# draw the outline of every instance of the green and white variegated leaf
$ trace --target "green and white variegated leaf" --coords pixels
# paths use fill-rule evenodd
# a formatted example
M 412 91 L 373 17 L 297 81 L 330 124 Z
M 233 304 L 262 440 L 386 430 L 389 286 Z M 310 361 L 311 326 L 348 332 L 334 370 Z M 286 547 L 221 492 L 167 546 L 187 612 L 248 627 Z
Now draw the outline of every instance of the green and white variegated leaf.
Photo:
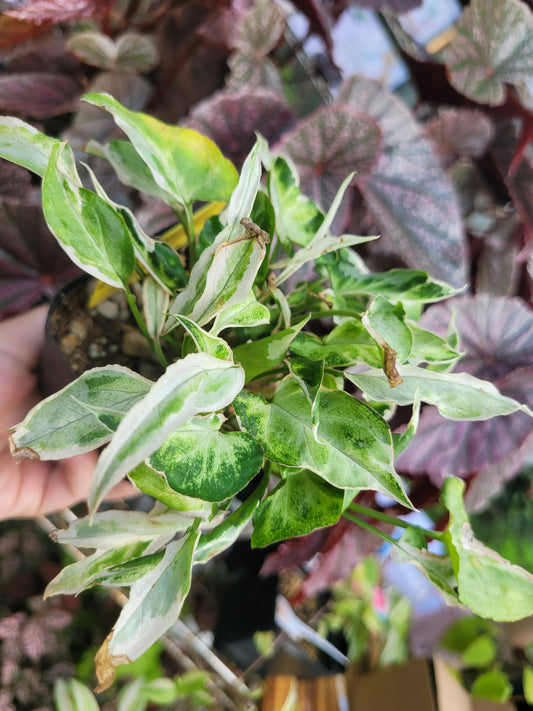
M 31 125 L 19 119 L 13 117 L 1 116 L 0 121 L 0 157 L 26 168 L 42 178 L 46 172 L 54 147 L 61 144 L 61 140 L 47 136 Z M 66 147 L 60 157 L 62 171 L 70 180 L 73 185 L 77 182 L 81 186 L 77 173 L 74 155 L 70 148 Z
M 354 176 L 353 172 L 343 181 L 333 202 L 321 225 L 311 241 L 306 247 L 299 250 L 293 256 L 273 264 L 271 269 L 278 269 L 282 268 L 282 272 L 277 276 L 275 284 L 279 286 L 297 271 L 303 264 L 316 261 L 319 257 L 342 248 L 360 244 L 378 238 L 374 236 L 362 236 L 346 234 L 339 237 L 332 237 L 328 231 L 339 207 L 345 192 Z
M 244 369 L 246 376 L 246 383 L 258 375 L 275 367 L 284 359 L 291 344 L 310 318 L 306 316 L 303 320 L 291 327 L 264 338 L 237 346 L 234 350 L 234 358 Z
M 208 519 L 212 514 L 212 504 L 199 499 L 186 496 L 177 492 L 170 487 L 164 475 L 150 467 L 146 462 L 142 462 L 132 471 L 128 473 L 128 477 L 133 484 L 142 492 L 151 496 L 168 507 L 175 510 L 204 519 Z
M 433 365 L 442 365 L 438 370 L 448 369 L 461 358 L 461 353 L 451 346 L 447 340 L 435 334 L 420 327 L 413 322 L 409 322 L 409 328 L 412 334 L 412 344 L 410 360 L 413 364 L 426 363 Z
M 95 105 L 100 106 L 110 112 L 118 126 L 125 132 L 137 152 L 148 167 L 156 184 L 167 194 L 166 201 L 175 206 L 186 206 L 197 200 L 228 200 L 237 182 L 237 171 L 210 139 L 191 129 L 166 124 L 146 114 L 129 110 L 109 95 L 92 93 L 84 96 L 84 100 Z
M 284 157 L 276 157 L 268 178 L 269 196 L 275 209 L 276 215 L 276 232 L 286 252 L 292 256 L 295 244 L 305 248 L 312 241 L 324 220 L 324 214 L 313 201 L 300 192 L 298 175 L 292 164 Z
M 533 615 L 533 575 L 522 568 L 509 562 L 475 538 L 463 504 L 464 481 L 455 477 L 449 477 L 444 483 L 441 494 L 441 500 L 450 513 L 450 520 L 446 534 L 446 540 L 458 585 L 458 593 L 460 601 L 471 609 L 477 615 L 499 621 L 514 621 Z
M 91 168 L 85 164 L 86 169 L 89 173 L 96 193 L 104 200 L 116 209 L 117 213 L 122 217 L 129 230 L 135 257 L 153 279 L 159 284 L 162 289 L 169 291 L 184 287 L 188 279 L 184 268 L 178 253 L 167 243 L 155 240 L 145 233 L 133 212 L 128 208 L 120 205 L 111 200 L 99 182 Z
M 421 401 L 417 396 L 413 402 L 412 415 L 404 431 L 400 433 L 393 433 L 394 454 L 396 458 L 408 445 L 416 433 L 418 426 L 420 414 Z
M 371 408 L 346 393 L 337 391 L 322 391 L 318 407 L 318 442 L 315 437 L 311 405 L 296 379 L 290 377 L 283 381 L 271 402 L 266 402 L 262 396 L 243 391 L 234 402 L 235 410 L 243 429 L 251 433 L 262 446 L 268 459 L 283 466 L 305 468 L 314 472 L 336 487 L 346 489 L 379 491 L 411 507 L 400 478 L 394 469 L 391 431 L 384 420 Z
M 453 420 L 483 420 L 521 410 L 533 416 L 529 409 L 512 398 L 502 395 L 492 383 L 477 378 L 467 373 L 441 373 L 411 365 L 400 365 L 397 370 L 404 381 L 392 389 L 382 371 L 373 369 L 360 373 L 345 372 L 345 376 L 362 390 L 370 400 L 391 401 L 399 405 L 408 405 L 414 402 L 417 396 L 422 401 L 436 406 L 444 417 Z
M 323 360 L 319 361 L 314 361 L 303 358 L 292 358 L 288 363 L 291 374 L 295 377 L 307 398 L 311 407 L 311 412 L 315 439 L 317 439 L 317 429 L 319 422 L 319 411 L 320 391 L 323 383 L 325 362 Z
M 369 273 L 361 258 L 354 251 L 342 249 L 334 255 L 330 255 L 320 259 L 319 266 L 325 270 L 329 278 L 334 292 L 345 297 L 366 295 L 371 296 L 381 295 L 393 302 L 400 300 L 405 304 L 412 303 L 430 303 L 437 302 L 458 294 L 463 289 L 457 289 L 441 281 L 436 280 L 428 276 L 423 270 L 394 269 L 379 273 Z
M 162 288 L 156 280 L 150 277 L 146 277 L 143 282 L 142 292 L 143 310 L 148 333 L 155 340 L 159 339 L 162 332 L 169 304 L 169 295 L 167 290 Z
M 391 548 L 391 556 L 393 560 L 400 562 L 408 562 L 416 568 L 440 591 L 447 603 L 452 606 L 461 606 L 457 593 L 457 583 L 450 556 L 443 556 L 432 553 L 427 549 L 427 543 L 423 535 L 418 536 L 418 530 L 410 528 L 406 530 L 399 540 Z
M 106 570 L 141 555 L 147 546 L 147 542 L 141 542 L 114 549 L 98 550 L 88 556 L 65 567 L 61 571 L 47 586 L 44 593 L 44 598 L 58 594 L 65 594 L 76 595 L 97 583 Z
M 158 514 L 152 514 L 141 511 L 126 511 L 114 510 L 95 513 L 91 520 L 87 517 L 76 520 L 65 529 L 58 530 L 55 534 L 57 541 L 63 544 L 71 543 L 79 547 L 96 548 L 101 550 L 121 547 L 141 541 L 151 541 L 161 535 L 171 535 L 188 529 L 194 520 L 194 516 L 185 512 L 169 511 Z
M 203 329 L 190 319 L 180 315 L 172 315 L 176 322 L 176 326 L 182 325 L 185 329 L 194 343 L 195 349 L 199 352 L 204 352 L 222 360 L 232 360 L 232 353 L 230 348 L 226 342 L 222 338 L 212 335 Z
M 124 586 L 128 587 L 147 574 L 158 565 L 164 556 L 164 549 L 155 553 L 151 553 L 127 560 L 102 571 L 95 579 L 95 583 L 106 586 Z
M 89 508 L 93 514 L 105 494 L 129 472 L 161 446 L 170 434 L 198 414 L 218 411 L 228 406 L 244 386 L 244 371 L 233 363 L 220 360 L 204 353 L 192 354 L 170 365 L 144 398 L 133 407 L 122 421 L 111 442 L 101 455 L 97 464 L 89 497 Z
M 350 319 L 335 327 L 322 341 L 315 335 L 305 332 L 298 335 L 291 345 L 291 352 L 301 357 L 315 361 L 324 361 L 327 366 L 340 367 L 360 362 L 378 367 L 382 366 L 382 355 L 374 340 L 363 326 L 360 320 Z
M 114 140 L 105 146 L 90 140 L 86 148 L 87 152 L 107 159 L 115 171 L 121 183 L 129 186 L 145 194 L 160 198 L 164 201 L 168 201 L 168 193 L 157 184 L 148 166 L 143 160 L 129 141 L 119 140 Z
M 46 460 L 67 458 L 93 450 L 109 441 L 124 416 L 150 389 L 152 382 L 120 365 L 110 365 L 104 367 L 91 369 L 61 390 L 38 403 L 26 416 L 23 422 L 16 427 L 11 437 L 12 454 Z
M 242 432 L 220 432 L 223 417 L 218 415 L 208 418 L 196 417 L 171 434 L 157 451 L 152 454 L 149 461 L 150 466 L 164 474 L 169 486 L 182 494 L 213 502 L 220 502 L 235 495 L 245 487 L 260 470 L 263 460 L 263 450 L 250 434 Z
M 378 295 L 372 302 L 367 312 L 363 317 L 362 322 L 369 333 L 380 345 L 384 342 L 395 351 L 400 362 L 406 362 L 411 352 L 413 338 L 410 330 L 405 321 L 405 312 L 401 302 L 394 305 L 384 297 Z
M 268 477 L 264 476 L 261 482 L 252 495 L 223 521 L 214 528 L 201 534 L 195 553 L 194 563 L 204 563 L 220 553 L 234 543 L 249 523 L 253 514 L 267 489 Z
M 198 260 L 192 269 L 188 285 L 176 298 L 170 308 L 170 314 L 180 314 L 198 319 L 192 316 L 196 306 L 197 302 L 201 300 L 208 286 L 208 273 L 216 255 L 222 244 L 228 244 L 240 238 L 243 234 L 243 228 L 240 223 L 243 218 L 251 214 L 256 196 L 260 186 L 262 166 L 262 157 L 266 144 L 264 139 L 258 139 L 244 163 L 237 186 L 233 192 L 226 210 L 227 225 L 216 238 L 214 242 L 202 252 Z M 239 302 L 235 297 L 221 306 L 226 307 Z M 240 298 L 240 302 L 249 297 L 250 289 Z M 167 328 L 173 324 L 169 319 L 167 323 Z M 223 247 L 222 251 L 229 249 L 234 249 L 229 247 Z M 251 248 L 248 244 L 245 253 Z M 245 290 L 239 289 L 239 293 Z
M 319 476 L 310 471 L 303 470 L 294 472 L 287 471 L 285 477 L 259 506 L 254 515 L 254 529 L 251 541 L 253 547 L 261 547 L 284 539 L 307 534 L 319 528 L 337 523 L 344 509 L 344 491 L 333 486 Z
M 253 294 L 250 294 L 248 298 L 240 303 L 229 306 L 223 309 L 217 316 L 211 330 L 212 335 L 217 335 L 222 331 L 228 328 L 251 327 L 268 324 L 270 321 L 270 311 L 265 305 L 258 302 Z
M 64 680 L 62 679 L 57 679 L 54 683 L 54 700 L 56 711 L 99 711 L 100 708 L 96 699 L 91 691 L 83 684 L 75 679 Z
M 121 288 L 134 269 L 134 254 L 131 236 L 122 216 L 107 202 L 94 193 L 80 186 L 79 176 L 73 181 L 72 177 L 64 171 L 61 156 L 65 149 L 64 144 L 57 144 L 53 147 L 49 164 L 43 179 L 42 188 L 42 201 L 45 218 L 49 228 L 73 262 L 93 276 L 115 287 Z
M 102 680 L 116 666 L 136 659 L 169 629 L 179 616 L 185 599 L 190 589 L 192 564 L 195 550 L 199 535 L 199 531 L 191 531 L 180 539 L 169 544 L 160 563 L 146 575 L 132 585 L 129 600 L 124 607 L 108 638 L 97 654 L 95 661 L 98 679 Z
M 190 314 L 186 314 L 200 325 L 204 325 L 210 321 L 225 307 L 240 303 L 250 295 L 256 276 L 266 254 L 266 246 L 261 240 L 253 238 L 238 239 L 220 244 L 215 252 L 207 273 L 204 291 L 195 303 Z

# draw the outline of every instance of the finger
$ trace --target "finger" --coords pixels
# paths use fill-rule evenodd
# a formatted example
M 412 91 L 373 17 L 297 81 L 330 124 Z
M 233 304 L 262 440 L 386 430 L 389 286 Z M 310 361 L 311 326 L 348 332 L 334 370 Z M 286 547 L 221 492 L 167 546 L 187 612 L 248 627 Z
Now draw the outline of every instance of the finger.
M 49 306 L 44 305 L 33 309 L 20 315 L 8 319 L 0 323 L 0 353 L 10 356 L 23 366 L 30 369 L 35 367 L 44 344 L 45 334 L 45 324 Z

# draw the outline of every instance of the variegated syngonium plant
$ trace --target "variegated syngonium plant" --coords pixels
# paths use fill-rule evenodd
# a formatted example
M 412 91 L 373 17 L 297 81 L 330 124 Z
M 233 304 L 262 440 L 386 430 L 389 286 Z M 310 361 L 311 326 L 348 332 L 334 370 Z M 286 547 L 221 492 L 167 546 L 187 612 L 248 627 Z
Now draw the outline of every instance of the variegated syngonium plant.
M 14 455 L 58 460 L 107 445 L 99 457 L 89 498 L 89 516 L 56 533 L 59 541 L 94 550 L 86 559 L 67 566 L 48 587 L 46 594 L 76 593 L 95 584 L 130 587 L 129 599 L 96 659 L 100 688 L 110 685 L 115 666 L 138 657 L 176 621 L 189 588 L 192 570 L 232 544 L 251 520 L 253 546 L 263 546 L 334 524 L 342 515 L 386 538 L 370 521 L 382 519 L 407 528 L 403 538 L 393 542 L 401 557 L 414 561 L 450 600 L 494 619 L 509 620 L 533 614 L 533 578 L 475 541 L 462 502 L 462 481 L 450 477 L 441 497 L 451 516 L 446 532 L 426 532 L 353 501 L 361 490 L 377 491 L 410 509 L 407 489 L 394 467 L 394 458 L 415 433 L 420 402 L 436 406 L 445 418 L 479 420 L 527 409 L 483 380 L 450 371 L 460 356 L 453 333 L 445 340 L 416 324 L 424 305 L 452 296 L 455 290 L 420 271 L 369 272 L 352 247 L 374 238 L 332 233 L 333 219 L 352 176 L 347 176 L 327 213 L 300 192 L 298 176 L 288 159 L 271 153 L 259 137 L 239 173 L 206 136 L 129 110 L 106 94 L 89 94 L 84 100 L 107 109 L 128 138 L 104 145 L 92 144 L 87 149 L 107 159 L 125 184 L 164 200 L 175 211 L 185 237 L 182 258 L 167 244 L 147 236 L 130 210 L 111 201 L 92 173 L 93 190 L 83 187 L 72 148 L 13 117 L 0 119 L 0 155 L 41 175 L 43 208 L 48 225 L 71 259 L 106 286 L 124 290 L 138 325 L 166 370 L 155 383 L 118 364 L 92 369 L 32 409 L 10 436 Z M 97 510 L 107 492 L 124 476 L 157 501 L 151 512 Z M 396 405 L 411 405 L 413 413 L 405 433 L 393 434 L 384 415 Z M 427 536 L 443 540 L 449 555 L 439 557 L 427 551 Z M 133 277 L 142 279 L 142 303 L 138 304 L 129 286 Z M 312 280 L 298 284 L 298 270 L 304 265 Z M 359 399 L 345 391 L 345 381 L 362 391 Z M 199 228 L 205 211 L 215 213 Z M 208 204 L 193 214 L 197 202 Z

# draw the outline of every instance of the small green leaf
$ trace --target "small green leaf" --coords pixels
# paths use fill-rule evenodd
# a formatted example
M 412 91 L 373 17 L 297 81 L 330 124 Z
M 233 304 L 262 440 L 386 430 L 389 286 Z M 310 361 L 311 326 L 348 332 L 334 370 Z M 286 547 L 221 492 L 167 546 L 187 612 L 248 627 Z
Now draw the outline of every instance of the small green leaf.
M 344 496 L 343 491 L 332 486 L 323 479 L 312 472 L 304 471 L 290 472 L 259 506 L 254 515 L 254 530 L 252 536 L 252 547 L 262 547 L 283 539 L 307 534 L 316 529 L 336 523 L 339 519 L 343 510 Z
M 475 616 L 466 616 L 454 621 L 446 631 L 439 643 L 442 648 L 461 655 L 478 637 L 487 633 L 495 624 Z
M 158 340 L 162 332 L 168 309 L 169 299 L 168 291 L 164 290 L 157 281 L 150 277 L 146 277 L 143 281 L 142 289 L 143 311 L 148 332 L 154 340 Z
M 234 401 L 235 410 L 243 428 L 254 436 L 263 447 L 267 458 L 282 465 L 310 469 L 335 487 L 358 490 L 370 489 L 379 491 L 411 507 L 401 481 L 392 464 L 392 437 L 387 424 L 374 410 L 346 393 L 337 391 L 322 391 L 318 407 L 319 424 L 315 438 L 311 405 L 296 379 L 288 377 L 279 387 L 272 401 L 268 403 L 260 396 L 244 391 Z
M 409 357 L 412 346 L 412 334 L 405 322 L 405 312 L 401 304 L 394 305 L 383 296 L 377 296 L 372 302 L 362 322 L 369 330 L 370 335 L 374 338 L 376 337 L 372 334 L 376 334 L 392 348 L 396 353 L 400 362 L 405 362 Z
M 529 705 L 533 705 L 533 666 L 529 665 L 526 665 L 523 670 L 523 691 L 524 697 L 526 701 Z
M 181 324 L 186 330 L 194 343 L 197 351 L 207 353 L 222 360 L 232 360 L 232 353 L 227 343 L 222 338 L 212 335 L 200 327 L 192 320 L 180 315 L 171 314 L 177 325 Z
M 533 575 L 506 560 L 484 545 L 474 537 L 464 506 L 462 497 L 465 486 L 464 481 L 450 476 L 444 483 L 441 494 L 441 500 L 450 513 L 450 520 L 447 532 L 447 543 L 458 584 L 459 599 L 472 610 L 475 614 L 498 621 L 514 621 L 533 614 Z
M 44 459 L 62 459 L 93 450 L 110 440 L 124 415 L 150 391 L 152 383 L 129 369 L 118 365 L 111 365 L 86 371 L 75 381 L 56 393 L 37 404 L 26 416 L 25 420 L 17 426 L 11 437 L 12 450 L 15 455 L 27 455 Z
M 494 662 L 496 658 L 498 650 L 496 641 L 489 634 L 484 634 L 471 642 L 464 651 L 462 655 L 462 663 L 468 667 L 483 668 L 488 666 Z
M 198 200 L 213 201 L 217 200 L 224 201 L 228 200 L 237 183 L 238 176 L 235 168 L 222 154 L 216 145 L 208 138 L 191 129 L 166 124 L 148 115 L 127 109 L 109 95 L 92 93 L 84 96 L 84 100 L 107 110 L 111 113 L 117 124 L 128 136 L 135 149 L 148 167 L 156 183 L 167 195 L 167 201 L 184 206 Z
M 244 371 L 230 362 L 223 361 L 203 353 L 197 353 L 171 364 L 145 397 L 124 418 L 111 442 L 101 455 L 97 464 L 89 497 L 89 508 L 93 514 L 105 493 L 147 457 L 160 447 L 170 434 L 198 414 L 216 411 L 229 405 L 244 385 Z
M 307 317 L 298 323 L 291 327 L 264 338 L 237 346 L 233 352 L 235 361 L 240 363 L 246 373 L 246 383 L 258 375 L 275 367 L 284 359 L 294 339 L 307 322 Z
M 331 282 L 333 291 L 344 296 L 359 296 L 363 295 L 374 296 L 380 295 L 392 301 L 401 300 L 403 304 L 412 303 L 430 303 L 440 301 L 457 294 L 460 290 L 452 287 L 445 283 L 431 278 L 422 270 L 394 269 L 380 273 L 369 273 L 364 270 L 364 266 L 359 258 L 351 252 L 344 249 L 320 259 L 319 263 L 327 272 Z
M 134 268 L 134 255 L 131 235 L 121 215 L 109 204 L 94 193 L 79 186 L 79 178 L 75 181 L 62 169 L 61 156 L 65 147 L 61 144 L 56 144 L 53 149 L 48 168 L 43 179 L 42 191 L 43 209 L 48 226 L 71 259 L 86 272 L 115 287 L 122 287 Z
M 528 408 L 511 398 L 504 396 L 491 383 L 474 377 L 467 373 L 441 373 L 411 365 L 397 366 L 403 382 L 394 388 L 390 387 L 387 379 L 381 370 L 369 370 L 359 374 L 346 372 L 345 376 L 359 387 L 371 400 L 382 401 L 391 401 L 401 405 L 412 404 L 417 396 L 424 402 L 435 405 L 444 417 L 454 420 L 485 420 L 496 416 L 509 414 L 518 410 L 529 412 Z
M 449 367 L 461 357 L 461 353 L 450 346 L 447 340 L 410 322 L 409 327 L 411 331 L 413 339 L 410 360 L 415 365 L 420 363 L 437 364 L 442 364 Z
M 270 323 L 270 311 L 266 306 L 257 301 L 251 293 L 248 298 L 243 302 L 226 307 L 218 314 L 211 330 L 211 334 L 216 335 L 226 328 L 252 327 Z
M 512 696 L 513 688 L 508 676 L 503 672 L 499 670 L 494 670 L 483 673 L 476 678 L 473 683 L 470 691 L 473 696 L 498 703 L 504 703 Z
M 170 487 L 180 493 L 208 501 L 219 502 L 233 496 L 243 489 L 260 470 L 263 459 L 263 450 L 251 435 L 241 432 L 223 432 L 219 430 L 221 424 L 220 417 L 212 418 L 194 418 L 187 424 L 176 430 L 150 458 L 150 466 L 164 474 Z

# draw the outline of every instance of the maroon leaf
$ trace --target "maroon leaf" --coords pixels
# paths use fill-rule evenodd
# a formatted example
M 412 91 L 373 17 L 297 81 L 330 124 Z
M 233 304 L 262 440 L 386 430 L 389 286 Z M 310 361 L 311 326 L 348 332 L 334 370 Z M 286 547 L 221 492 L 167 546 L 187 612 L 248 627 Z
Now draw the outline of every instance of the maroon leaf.
M 0 109 L 5 112 L 14 113 L 41 119 L 47 118 L 72 111 L 76 105 L 80 94 L 80 90 L 77 83 L 72 79 L 64 75 L 33 72 L 19 74 L 11 73 L 0 77 Z
M 0 50 L 4 50 L 9 49 L 29 40 L 44 33 L 49 29 L 50 23 L 44 23 L 37 25 L 30 23 L 2 14 L 0 17 Z
M 371 213 L 390 244 L 409 266 L 426 270 L 430 275 L 444 280 L 455 286 L 463 286 L 467 281 L 467 260 L 463 226 L 458 201 L 450 181 L 440 166 L 432 147 L 406 105 L 398 98 L 375 82 L 360 76 L 354 76 L 342 85 L 333 110 L 339 110 L 346 104 L 369 114 L 377 121 L 383 136 L 382 150 L 377 162 L 368 174 L 356 177 L 356 183 Z
M 225 155 L 237 165 L 241 165 L 255 141 L 255 131 L 257 131 L 271 143 L 275 142 L 292 121 L 293 117 L 285 101 L 278 94 L 266 89 L 248 89 L 247 91 L 232 93 L 225 91 L 219 92 L 194 107 L 187 120 L 186 125 L 207 135 L 218 145 Z
M 277 68 L 273 61 L 268 58 L 256 58 L 255 56 L 238 52 L 234 52 L 229 58 L 228 63 L 230 74 L 226 81 L 226 90 L 230 92 L 236 92 L 246 90 L 263 88 L 273 91 L 282 97 L 283 93 L 281 79 Z
M 0 233 L 0 319 L 26 310 L 43 298 L 53 296 L 57 289 L 80 273 L 79 269 L 75 267 L 49 231 L 45 223 L 39 199 L 37 195 L 21 203 L 0 202 L 0 219 L 2 226 Z
M 5 160 L 0 160 L 0 196 L 4 198 L 15 198 L 19 199 L 27 193 L 31 187 L 31 176 L 28 170 Z
M 358 176 L 367 176 L 380 156 L 381 133 L 376 121 L 369 116 L 344 106 L 336 106 L 317 110 L 309 117 L 299 122 L 294 130 L 286 134 L 275 147 L 277 151 L 288 154 L 297 166 L 301 179 L 301 190 L 325 210 L 331 204 L 341 183 L 353 171 L 357 171 Z M 348 222 L 350 205 L 349 196 L 345 196 L 336 224 L 336 230 L 342 231 Z
M 483 155 L 494 136 L 494 128 L 491 121 L 481 111 L 465 109 L 443 109 L 438 117 L 428 122 L 425 126 L 426 135 L 433 141 L 439 154 L 447 164 L 457 156 L 478 158 Z
M 18 19 L 40 24 L 47 21 L 56 23 L 76 21 L 85 18 L 89 18 L 97 15 L 102 12 L 104 8 L 110 5 L 110 0 L 72 0 L 67 3 L 62 0 L 29 0 L 21 8 L 7 11 L 5 14 Z

